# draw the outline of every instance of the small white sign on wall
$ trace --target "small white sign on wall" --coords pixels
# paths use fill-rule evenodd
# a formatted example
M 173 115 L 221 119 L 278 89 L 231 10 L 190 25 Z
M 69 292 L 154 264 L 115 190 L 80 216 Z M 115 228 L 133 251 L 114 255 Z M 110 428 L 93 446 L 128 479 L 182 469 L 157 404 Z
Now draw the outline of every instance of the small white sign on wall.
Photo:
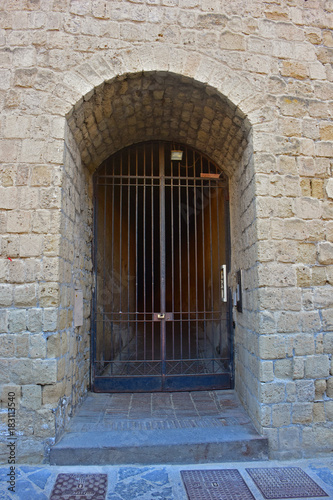
M 74 314 L 74 325 L 75 327 L 82 326 L 83 324 L 83 291 L 81 290 L 75 290 Z

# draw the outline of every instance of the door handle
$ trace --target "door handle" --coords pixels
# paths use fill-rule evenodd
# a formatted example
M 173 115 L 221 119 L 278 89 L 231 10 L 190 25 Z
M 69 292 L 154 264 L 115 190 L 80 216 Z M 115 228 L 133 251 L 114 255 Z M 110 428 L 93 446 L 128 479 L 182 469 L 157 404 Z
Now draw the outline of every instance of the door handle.
M 158 313 L 157 317 L 159 318 L 157 319 L 164 319 L 165 317 L 165 313 Z
M 227 302 L 227 280 L 226 265 L 222 265 L 221 267 L 220 274 L 221 296 L 221 300 L 224 302 Z

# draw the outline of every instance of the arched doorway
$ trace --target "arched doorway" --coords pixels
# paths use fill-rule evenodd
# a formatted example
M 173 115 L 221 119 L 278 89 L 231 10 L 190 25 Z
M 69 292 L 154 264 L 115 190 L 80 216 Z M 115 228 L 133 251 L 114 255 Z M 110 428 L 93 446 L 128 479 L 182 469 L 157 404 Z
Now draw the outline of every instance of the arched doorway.
M 232 343 L 231 338 L 231 309 L 227 289 L 226 278 L 229 267 L 228 188 L 226 176 L 210 159 L 191 147 L 176 143 L 152 141 L 130 146 L 114 154 L 101 165 L 94 175 L 94 205 L 95 211 L 94 260 L 95 282 L 92 354 L 92 384 L 95 391 L 164 391 L 232 388 L 233 382 Z

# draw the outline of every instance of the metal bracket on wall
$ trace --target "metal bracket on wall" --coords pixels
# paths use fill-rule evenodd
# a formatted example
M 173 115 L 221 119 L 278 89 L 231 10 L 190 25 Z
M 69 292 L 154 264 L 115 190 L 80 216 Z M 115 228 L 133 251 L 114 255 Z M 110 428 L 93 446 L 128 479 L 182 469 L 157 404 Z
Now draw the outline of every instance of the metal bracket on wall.
M 238 313 L 239 312 L 243 312 L 242 297 L 242 284 L 243 278 L 242 274 L 243 274 L 242 270 L 238 270 L 237 273 L 236 277 L 237 281 L 236 296 L 237 300 L 236 305 Z
M 226 265 L 222 265 L 220 271 L 220 280 L 221 294 L 221 298 L 222 302 L 227 302 L 227 278 Z

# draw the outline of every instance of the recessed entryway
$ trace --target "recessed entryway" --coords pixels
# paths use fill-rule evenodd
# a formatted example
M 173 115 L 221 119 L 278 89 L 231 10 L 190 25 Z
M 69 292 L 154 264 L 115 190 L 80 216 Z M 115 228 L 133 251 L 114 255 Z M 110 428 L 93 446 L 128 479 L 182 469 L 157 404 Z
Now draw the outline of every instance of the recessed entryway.
M 94 465 L 110 464 L 201 463 L 228 461 L 266 460 L 268 451 L 268 441 L 257 433 L 239 401 L 234 391 L 211 391 L 107 394 L 89 393 L 81 408 L 71 421 L 67 432 L 59 442 L 51 450 L 50 463 L 59 465 L 84 464 Z

